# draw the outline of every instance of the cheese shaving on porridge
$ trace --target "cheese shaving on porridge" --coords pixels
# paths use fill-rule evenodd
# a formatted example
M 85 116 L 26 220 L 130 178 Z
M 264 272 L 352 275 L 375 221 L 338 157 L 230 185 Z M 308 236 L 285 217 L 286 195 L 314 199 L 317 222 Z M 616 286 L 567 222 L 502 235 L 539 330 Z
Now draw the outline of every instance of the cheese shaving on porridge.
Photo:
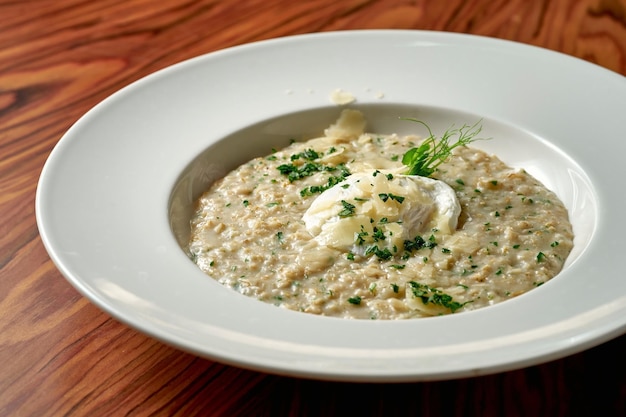
M 408 175 L 402 155 L 426 142 L 418 137 L 365 133 L 365 117 L 356 110 L 344 110 L 336 123 L 327 128 L 323 137 L 293 144 L 277 152 L 248 161 L 215 183 L 198 201 L 188 250 L 195 263 L 209 276 L 240 293 L 288 309 L 321 315 L 358 319 L 406 319 L 465 312 L 502 302 L 538 287 L 559 273 L 573 246 L 573 234 L 567 211 L 558 197 L 525 171 L 508 167 L 496 157 L 467 145 L 455 146 L 430 176 Z

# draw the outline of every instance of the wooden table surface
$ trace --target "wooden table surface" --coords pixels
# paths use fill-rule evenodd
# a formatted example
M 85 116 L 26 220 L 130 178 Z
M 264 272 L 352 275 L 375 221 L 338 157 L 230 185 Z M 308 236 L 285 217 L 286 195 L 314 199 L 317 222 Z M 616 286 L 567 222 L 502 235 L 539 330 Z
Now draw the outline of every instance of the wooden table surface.
M 223 365 L 173 349 L 113 320 L 74 290 L 55 268 L 42 245 L 35 222 L 34 195 L 43 163 L 63 133 L 87 110 L 118 89 L 147 74 L 187 58 L 247 42 L 295 34 L 335 30 L 384 28 L 421 29 L 470 33 L 508 39 L 564 52 L 626 75 L 626 0 L 342 0 L 295 1 L 289 0 L 0 0 L 0 416 L 46 416 L 195 415 L 240 416 L 452 415 L 607 416 L 626 415 L 626 335 L 576 355 L 529 368 L 480 377 L 434 382 L 391 384 L 361 384 L 315 381 L 265 374 Z

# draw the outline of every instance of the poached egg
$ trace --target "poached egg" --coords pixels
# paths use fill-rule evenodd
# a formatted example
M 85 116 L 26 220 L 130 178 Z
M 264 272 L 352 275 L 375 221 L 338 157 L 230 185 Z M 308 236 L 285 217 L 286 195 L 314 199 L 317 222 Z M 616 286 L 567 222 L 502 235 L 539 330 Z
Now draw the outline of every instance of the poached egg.
M 319 244 L 362 255 L 375 244 L 380 250 L 387 249 L 394 254 L 403 248 L 404 242 L 435 229 L 443 233 L 450 234 L 456 229 L 461 208 L 454 191 L 446 182 L 426 177 L 397 174 L 389 171 L 374 170 L 366 172 L 355 173 L 322 193 L 313 202 L 302 217 L 307 230 Z

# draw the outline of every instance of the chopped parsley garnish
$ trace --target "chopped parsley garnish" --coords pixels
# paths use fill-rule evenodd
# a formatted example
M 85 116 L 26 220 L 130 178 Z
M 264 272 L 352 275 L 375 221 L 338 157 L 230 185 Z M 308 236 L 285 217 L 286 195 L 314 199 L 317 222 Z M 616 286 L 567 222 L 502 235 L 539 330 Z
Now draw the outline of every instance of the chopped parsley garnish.
M 292 162 L 300 160 L 308 161 L 301 165 L 289 164 L 283 164 L 277 167 L 281 174 L 286 175 L 291 183 L 292 182 L 310 176 L 318 172 L 331 171 L 335 171 L 339 170 L 341 173 L 333 182 L 323 189 L 310 190 L 311 193 L 322 192 L 326 189 L 338 183 L 350 174 L 343 164 L 335 166 L 327 165 L 315 161 L 319 159 L 322 155 L 312 149 L 308 149 L 304 151 L 290 156 Z
M 437 245 L 435 241 L 434 236 L 431 236 L 428 241 L 424 240 L 421 236 L 417 236 L 412 240 L 404 240 L 404 249 L 409 252 L 416 251 L 425 248 L 432 249 Z
M 344 200 L 341 200 L 341 205 L 342 203 L 343 209 L 337 214 L 341 217 L 349 217 L 354 215 L 356 207 L 353 205 Z
M 466 303 L 460 303 L 456 301 L 449 295 L 440 290 L 414 281 L 410 281 L 409 284 L 414 297 L 419 298 L 425 304 L 432 304 L 448 308 L 453 313 L 457 310 L 463 307 Z
M 349 297 L 347 301 L 351 304 L 356 305 L 360 305 L 362 300 L 363 299 L 359 296 L 355 296 L 353 297 Z
M 380 197 L 379 198 L 384 202 L 387 202 L 389 199 L 394 200 L 400 203 L 400 204 L 404 201 L 405 197 L 401 196 L 398 196 L 391 193 L 381 193 L 377 195 Z
M 320 156 L 317 152 L 312 149 L 308 149 L 300 153 L 291 155 L 290 159 L 293 161 L 300 159 L 307 159 L 305 160 L 313 161 L 320 158 Z
M 369 234 L 368 232 L 364 230 L 363 226 L 361 226 L 361 231 L 356 235 L 355 242 L 358 245 L 363 245 L 365 242 L 365 236 L 366 238 Z
M 386 240 L 384 239 L 386 238 L 383 231 L 382 230 L 375 227 L 373 229 L 373 234 L 372 236 L 375 242 L 382 240 Z
M 372 245 L 366 249 L 365 256 L 374 255 L 378 258 L 382 260 L 387 260 L 393 256 L 393 255 L 389 249 L 385 248 L 386 249 L 381 249 L 377 246 L 376 245 Z
M 299 192 L 302 197 L 309 196 L 316 194 L 321 193 L 341 182 L 347 178 L 351 174 L 344 164 L 340 164 L 335 167 L 329 167 L 323 170 L 332 172 L 339 170 L 339 175 L 329 177 L 327 182 L 325 185 L 317 186 L 311 186 L 303 189 Z M 348 188 L 350 184 L 346 184 L 341 187 Z

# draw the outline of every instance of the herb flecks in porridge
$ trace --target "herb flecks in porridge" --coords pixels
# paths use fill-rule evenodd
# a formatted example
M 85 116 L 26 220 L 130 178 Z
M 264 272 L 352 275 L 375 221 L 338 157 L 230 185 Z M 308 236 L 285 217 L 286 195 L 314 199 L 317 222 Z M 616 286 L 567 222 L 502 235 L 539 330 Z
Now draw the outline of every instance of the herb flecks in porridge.
M 476 125 L 449 130 L 437 140 L 432 134 L 424 140 L 417 137 L 365 133 L 365 120 L 360 112 L 345 109 L 336 123 L 330 126 L 323 137 L 293 144 L 284 149 L 247 162 L 217 182 L 199 199 L 188 250 L 202 271 L 235 291 L 288 309 L 329 316 L 364 319 L 402 319 L 456 313 L 484 307 L 515 297 L 543 284 L 560 271 L 573 245 L 573 236 L 566 209 L 556 195 L 523 170 L 508 167 L 496 157 L 469 146 L 481 129 Z

